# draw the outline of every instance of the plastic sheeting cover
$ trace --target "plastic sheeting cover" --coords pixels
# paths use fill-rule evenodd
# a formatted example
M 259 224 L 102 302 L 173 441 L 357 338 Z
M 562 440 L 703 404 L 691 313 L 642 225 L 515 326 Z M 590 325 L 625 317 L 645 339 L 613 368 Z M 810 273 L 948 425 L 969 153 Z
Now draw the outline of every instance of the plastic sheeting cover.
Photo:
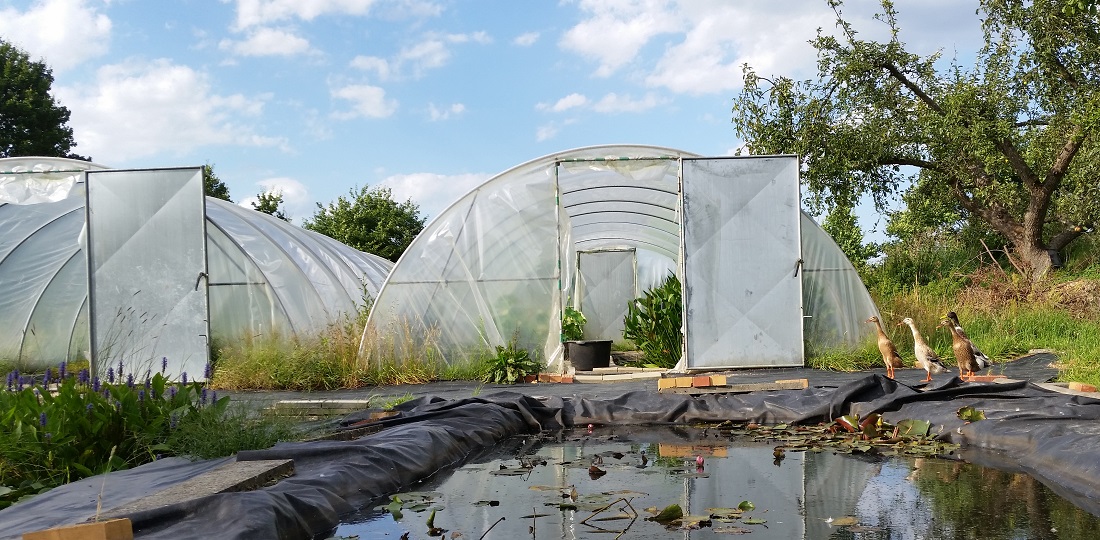
M 219 494 L 132 515 L 136 539 L 238 539 L 267 538 L 308 539 L 332 529 L 344 515 L 380 496 L 395 493 L 441 471 L 455 467 L 513 435 L 587 424 L 618 426 L 707 422 L 818 423 L 846 414 L 880 413 L 892 424 L 907 418 L 929 420 L 938 438 L 963 445 L 958 456 L 980 464 L 1030 473 L 1088 512 L 1100 515 L 1100 436 L 1094 427 L 1100 418 L 1100 400 L 1047 391 L 1023 381 L 1007 384 L 965 384 L 953 376 L 925 389 L 907 386 L 877 374 L 850 381 L 841 387 L 695 397 L 638 390 L 602 400 L 576 397 L 537 398 L 513 392 L 453 400 L 427 396 L 397 406 L 399 415 L 378 422 L 385 430 L 355 440 L 282 443 L 270 449 L 239 454 L 237 460 L 294 459 L 296 474 L 275 485 L 250 492 Z M 151 494 L 148 485 L 163 486 L 165 478 L 180 479 L 203 465 L 177 462 L 157 463 L 64 486 L 0 512 L 0 538 L 14 538 L 22 532 L 80 521 L 94 514 L 97 493 L 102 489 L 104 499 L 119 504 Z M 963 405 L 983 410 L 988 419 L 965 424 L 955 413 Z M 341 425 L 359 425 L 366 414 L 346 417 Z

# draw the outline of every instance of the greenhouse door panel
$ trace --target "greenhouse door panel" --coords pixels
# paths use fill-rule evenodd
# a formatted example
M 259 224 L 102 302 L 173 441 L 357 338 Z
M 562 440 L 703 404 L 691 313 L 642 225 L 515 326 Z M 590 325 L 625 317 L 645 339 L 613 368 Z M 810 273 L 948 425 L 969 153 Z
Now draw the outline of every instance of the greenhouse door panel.
M 155 373 L 162 371 L 162 358 L 167 359 L 166 375 L 175 379 L 185 373 L 192 379 L 201 380 L 209 357 L 205 217 L 205 201 L 201 168 L 151 170 L 117 170 L 88 172 L 86 178 L 90 322 L 93 366 L 100 376 L 122 361 L 125 372 L 140 377 L 148 371 Z
M 627 313 L 627 304 L 637 297 L 635 250 L 624 250 L 582 251 L 578 253 L 578 274 L 582 289 L 580 309 L 586 320 L 584 331 L 584 340 L 611 340 L 615 342 L 623 342 L 624 319 Z
M 802 305 L 799 263 L 801 258 L 799 189 L 796 157 L 790 156 L 684 159 L 682 172 L 683 238 L 684 365 L 689 369 L 789 366 L 803 366 Z

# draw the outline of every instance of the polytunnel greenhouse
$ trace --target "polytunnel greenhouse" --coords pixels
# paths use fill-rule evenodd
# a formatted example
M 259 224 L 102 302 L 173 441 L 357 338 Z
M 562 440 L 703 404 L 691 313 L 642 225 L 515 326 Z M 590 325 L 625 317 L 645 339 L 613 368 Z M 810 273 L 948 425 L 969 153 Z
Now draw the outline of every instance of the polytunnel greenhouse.
M 0 359 L 22 369 L 41 370 L 65 360 L 96 358 L 98 370 L 123 358 L 139 370 L 143 364 L 159 368 L 162 358 L 168 358 L 170 375 L 202 375 L 208 357 L 209 339 L 230 340 L 245 336 L 288 335 L 313 332 L 358 311 L 367 297 L 374 298 L 393 264 L 389 260 L 353 249 L 335 240 L 250 209 L 203 195 L 201 168 L 117 170 L 87 162 L 55 158 L 0 158 L 0 315 Z
M 364 332 L 364 345 L 401 353 L 402 343 L 425 347 L 452 363 L 466 361 L 513 341 L 552 367 L 564 368 L 561 329 L 562 306 L 573 306 L 586 316 L 585 339 L 621 342 L 627 304 L 674 273 L 684 285 L 684 352 L 678 369 L 696 369 L 803 365 L 805 349 L 851 345 L 866 339 L 872 330 L 863 320 L 879 313 L 858 274 L 834 241 L 800 207 L 797 159 L 793 155 L 711 158 L 663 147 L 610 145 L 577 149 L 540 157 L 499 174 L 458 200 L 429 223 L 396 263 L 376 300 Z

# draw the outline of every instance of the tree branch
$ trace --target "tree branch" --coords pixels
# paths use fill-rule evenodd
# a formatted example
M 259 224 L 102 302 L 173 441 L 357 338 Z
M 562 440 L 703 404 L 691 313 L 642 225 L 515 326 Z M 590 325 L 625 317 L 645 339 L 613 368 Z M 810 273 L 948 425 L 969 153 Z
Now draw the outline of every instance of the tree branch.
M 944 111 L 940 105 L 930 96 L 921 89 L 918 85 L 907 78 L 901 70 L 892 64 L 885 62 L 879 62 L 877 65 L 881 68 L 887 70 L 890 74 L 918 97 L 921 101 L 925 103 L 936 112 L 942 115 Z

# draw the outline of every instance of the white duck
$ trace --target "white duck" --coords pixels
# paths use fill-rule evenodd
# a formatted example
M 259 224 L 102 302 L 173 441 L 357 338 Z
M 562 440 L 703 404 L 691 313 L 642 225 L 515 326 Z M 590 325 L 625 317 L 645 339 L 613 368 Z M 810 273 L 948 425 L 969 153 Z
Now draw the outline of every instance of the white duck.
M 932 373 L 945 373 L 947 369 L 942 362 L 936 353 L 925 341 L 916 327 L 914 321 L 910 318 L 906 317 L 898 325 L 905 324 L 909 326 L 913 334 L 914 346 L 917 367 L 923 369 L 927 372 L 927 376 L 923 382 L 932 381 Z

